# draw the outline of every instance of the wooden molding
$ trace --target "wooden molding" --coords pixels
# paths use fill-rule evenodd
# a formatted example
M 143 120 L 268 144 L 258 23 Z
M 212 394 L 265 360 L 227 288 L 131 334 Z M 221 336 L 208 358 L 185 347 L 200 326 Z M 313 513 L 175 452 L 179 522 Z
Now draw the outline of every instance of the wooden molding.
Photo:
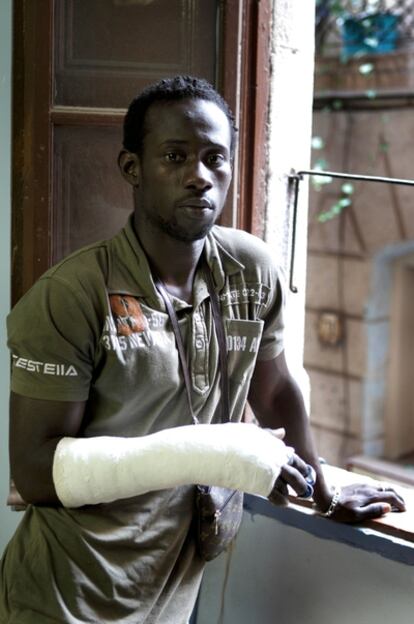
M 15 70 L 13 74 L 13 104 L 12 155 L 13 168 L 12 193 L 12 303 L 16 302 L 42 272 L 50 266 L 50 200 L 51 178 L 50 165 L 52 138 L 52 127 L 50 121 L 51 87 L 51 54 L 52 0 L 14 2 L 13 62 Z M 36 55 L 32 54 L 36 48 Z

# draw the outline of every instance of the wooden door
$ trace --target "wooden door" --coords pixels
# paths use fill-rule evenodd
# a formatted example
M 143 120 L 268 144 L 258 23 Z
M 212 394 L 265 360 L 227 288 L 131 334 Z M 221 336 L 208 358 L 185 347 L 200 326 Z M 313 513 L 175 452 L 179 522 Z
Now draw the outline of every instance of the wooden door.
M 118 173 L 116 162 L 122 139 L 122 120 L 129 102 L 147 84 L 163 77 L 182 73 L 205 77 L 222 92 L 235 113 L 241 129 L 234 184 L 223 215 L 223 222 L 260 233 L 260 216 L 264 188 L 263 167 L 268 87 L 268 56 L 271 0 L 35 0 L 19 0 L 14 6 L 13 227 L 12 300 L 16 301 L 49 266 L 82 245 L 113 235 L 123 226 L 132 208 L 131 190 Z

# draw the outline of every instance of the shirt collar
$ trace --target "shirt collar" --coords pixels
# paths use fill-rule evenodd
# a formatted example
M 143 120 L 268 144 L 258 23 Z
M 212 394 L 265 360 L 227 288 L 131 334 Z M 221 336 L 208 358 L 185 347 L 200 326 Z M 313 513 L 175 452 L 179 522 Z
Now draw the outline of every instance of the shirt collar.
M 108 291 L 114 293 L 123 293 L 146 298 L 151 307 L 163 309 L 162 301 L 154 285 L 148 261 L 145 253 L 135 233 L 133 225 L 133 214 L 131 214 L 125 226 L 111 242 L 111 253 L 109 261 Z
M 214 226 L 206 238 L 205 249 L 205 256 L 208 264 L 212 272 L 215 285 L 217 290 L 220 291 L 225 287 L 226 276 L 233 275 L 240 272 L 245 269 L 244 265 L 227 251 L 217 239 L 217 234 L 221 231 L 225 231 L 225 228 L 221 228 L 220 226 Z
M 159 309 L 164 309 L 164 304 L 153 282 L 148 261 L 134 230 L 133 223 L 133 215 L 131 215 L 126 225 L 112 241 L 114 246 L 109 262 L 108 291 L 112 293 L 123 293 L 146 298 L 150 306 Z M 226 280 L 226 276 L 235 274 L 244 269 L 244 265 L 229 253 L 217 239 L 217 233 L 223 229 L 215 225 L 206 238 L 204 250 L 206 261 L 212 272 L 215 287 L 217 291 L 221 291 L 224 287 Z

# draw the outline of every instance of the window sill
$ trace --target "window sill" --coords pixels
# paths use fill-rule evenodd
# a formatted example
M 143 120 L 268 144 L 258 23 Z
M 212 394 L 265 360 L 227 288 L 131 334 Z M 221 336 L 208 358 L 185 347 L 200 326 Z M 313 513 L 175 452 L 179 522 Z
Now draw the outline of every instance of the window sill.
M 253 515 L 258 514 L 275 519 L 282 523 L 308 532 L 320 538 L 334 540 L 370 552 L 374 552 L 389 559 L 414 566 L 414 490 L 396 485 L 397 489 L 405 499 L 407 506 L 407 511 L 400 513 L 390 513 L 381 518 L 356 525 L 338 523 L 319 515 L 308 501 L 299 501 L 292 497 L 289 507 L 276 507 L 263 498 L 246 495 L 245 500 L 245 511 Z M 327 481 L 342 486 L 353 483 L 379 482 L 364 475 L 356 474 L 331 466 L 325 465 L 324 470 Z

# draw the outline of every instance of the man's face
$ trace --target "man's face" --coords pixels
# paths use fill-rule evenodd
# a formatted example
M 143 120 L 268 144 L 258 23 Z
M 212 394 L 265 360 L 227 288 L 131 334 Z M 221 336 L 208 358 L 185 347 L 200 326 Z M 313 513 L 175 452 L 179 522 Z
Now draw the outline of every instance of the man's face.
M 146 132 L 139 161 L 139 184 L 136 191 L 138 223 L 143 216 L 154 226 L 178 240 L 191 241 L 204 238 L 222 211 L 231 179 L 231 135 L 229 122 L 225 114 L 215 103 L 206 100 L 188 99 L 181 101 L 154 103 L 147 112 L 145 122 Z

